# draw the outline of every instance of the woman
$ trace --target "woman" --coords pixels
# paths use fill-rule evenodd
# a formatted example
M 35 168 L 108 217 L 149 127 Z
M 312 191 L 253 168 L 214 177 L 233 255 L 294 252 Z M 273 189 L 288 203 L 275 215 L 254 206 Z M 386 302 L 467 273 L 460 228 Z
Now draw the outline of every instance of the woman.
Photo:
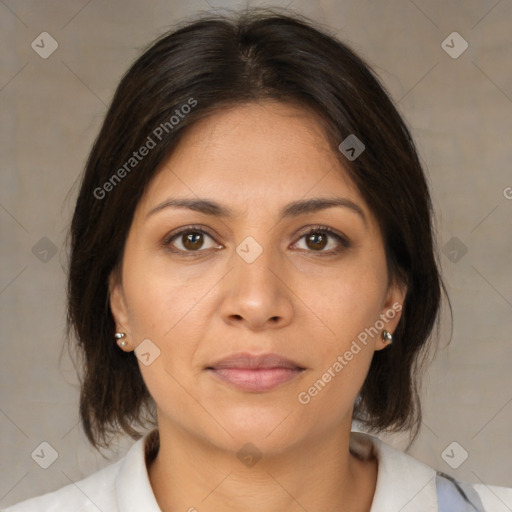
M 211 16 L 187 24 L 156 41 L 133 65 L 121 81 L 87 163 L 72 223 L 68 297 L 69 329 L 75 333 L 85 361 L 79 410 L 86 435 L 95 448 L 106 447 L 112 435 L 122 430 L 137 440 L 124 459 L 77 483 L 6 509 L 14 512 L 47 510 L 158 511 L 297 511 L 334 510 L 343 512 L 509 510 L 512 505 L 512 489 L 457 482 L 368 434 L 351 432 L 353 419 L 371 432 L 404 430 L 416 435 L 422 418 L 417 389 L 421 359 L 427 354 L 440 306 L 442 283 L 434 254 L 429 190 L 410 134 L 382 86 L 361 59 L 331 35 L 299 17 L 249 10 L 232 19 Z M 137 429 L 149 423 L 157 427 L 142 436 Z

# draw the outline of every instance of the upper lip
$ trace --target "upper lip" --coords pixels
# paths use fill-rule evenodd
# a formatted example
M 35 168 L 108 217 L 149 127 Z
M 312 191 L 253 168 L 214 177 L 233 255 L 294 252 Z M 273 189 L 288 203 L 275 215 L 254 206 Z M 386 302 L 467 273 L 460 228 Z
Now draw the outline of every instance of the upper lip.
M 228 368 L 245 369 L 264 369 L 277 368 L 304 369 L 298 363 L 274 353 L 270 353 L 257 355 L 253 355 L 248 353 L 237 353 L 221 359 L 206 368 L 209 369 L 224 369 Z

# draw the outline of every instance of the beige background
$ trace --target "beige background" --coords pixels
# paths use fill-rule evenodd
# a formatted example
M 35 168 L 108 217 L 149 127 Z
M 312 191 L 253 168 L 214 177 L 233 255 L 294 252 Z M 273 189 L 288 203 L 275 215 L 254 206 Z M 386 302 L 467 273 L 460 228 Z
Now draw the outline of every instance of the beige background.
M 419 439 L 409 451 L 413 456 L 462 480 L 512 486 L 512 274 L 511 270 L 512 238 L 512 141 L 512 1 L 389 0 L 385 1 L 288 1 L 271 4 L 291 7 L 330 26 L 373 64 L 411 126 L 428 172 L 437 211 L 440 257 L 454 307 L 454 331 L 451 346 L 442 350 L 426 376 L 424 391 L 424 421 Z M 1 65 L 0 70 L 0 137 L 1 151 L 0 222 L 1 238 L 0 309 L 2 332 L 0 426 L 1 430 L 0 507 L 74 482 L 110 462 L 90 450 L 77 423 L 77 390 L 73 367 L 66 354 L 59 368 L 58 358 L 63 341 L 66 257 L 62 248 L 76 190 L 70 191 L 80 172 L 119 78 L 142 48 L 176 21 L 199 11 L 264 3 L 186 0 L 130 1 L 71 0 L 65 1 L 5 0 L 0 2 Z M 58 459 L 46 471 L 35 463 L 30 454 L 45 440 L 58 452 Z M 42 31 L 50 33 L 60 46 L 48 59 L 42 59 L 30 46 Z M 440 43 L 455 30 L 470 44 L 467 50 L 455 60 L 444 51 Z M 448 460 L 455 466 L 466 450 L 470 457 L 455 469 L 447 464 L 441 454 L 454 440 L 458 443 Z M 111 456 L 118 459 L 132 442 L 123 438 Z M 404 448 L 405 438 L 399 435 L 389 441 Z M 39 242 L 46 236 L 59 251 L 53 256 L 48 241 Z M 459 247 L 446 244 L 456 236 Z

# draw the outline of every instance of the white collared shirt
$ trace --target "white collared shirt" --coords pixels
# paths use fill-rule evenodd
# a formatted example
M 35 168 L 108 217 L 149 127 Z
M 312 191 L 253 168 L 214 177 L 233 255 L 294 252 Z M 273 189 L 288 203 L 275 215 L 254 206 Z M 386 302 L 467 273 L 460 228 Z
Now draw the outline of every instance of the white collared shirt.
M 161 512 L 153 492 L 148 476 L 146 464 L 146 452 L 157 431 L 153 430 L 134 443 L 125 456 L 118 462 L 110 465 L 84 479 L 53 492 L 27 500 L 7 508 L 4 512 L 99 512 Z M 352 432 L 350 444 L 352 450 L 362 457 L 375 456 L 378 461 L 378 474 L 375 492 L 370 512 L 439 512 L 446 510 L 453 512 L 479 510 L 466 505 L 457 510 L 453 507 L 450 495 L 438 502 L 439 489 L 436 485 L 437 471 L 401 451 L 394 448 L 375 437 L 359 432 Z M 512 512 L 512 488 L 462 483 L 464 489 L 481 501 L 484 512 Z M 192 502 L 189 510 L 195 509 Z

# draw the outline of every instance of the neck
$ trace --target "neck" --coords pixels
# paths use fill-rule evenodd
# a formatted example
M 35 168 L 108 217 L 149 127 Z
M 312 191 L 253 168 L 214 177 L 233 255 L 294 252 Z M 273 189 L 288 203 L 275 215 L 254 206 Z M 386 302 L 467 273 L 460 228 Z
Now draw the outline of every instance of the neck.
M 349 452 L 350 431 L 335 431 L 319 440 L 307 440 L 279 453 L 266 453 L 254 464 L 243 464 L 235 453 L 222 450 L 196 438 L 192 438 L 184 431 L 160 427 L 158 452 L 152 461 L 150 456 L 147 461 L 149 479 L 159 506 L 163 512 L 186 511 L 211 512 L 221 510 L 225 511 L 270 512 L 317 510 L 337 510 L 345 512 L 369 512 L 376 486 L 377 462 L 374 457 L 369 460 L 361 460 Z

